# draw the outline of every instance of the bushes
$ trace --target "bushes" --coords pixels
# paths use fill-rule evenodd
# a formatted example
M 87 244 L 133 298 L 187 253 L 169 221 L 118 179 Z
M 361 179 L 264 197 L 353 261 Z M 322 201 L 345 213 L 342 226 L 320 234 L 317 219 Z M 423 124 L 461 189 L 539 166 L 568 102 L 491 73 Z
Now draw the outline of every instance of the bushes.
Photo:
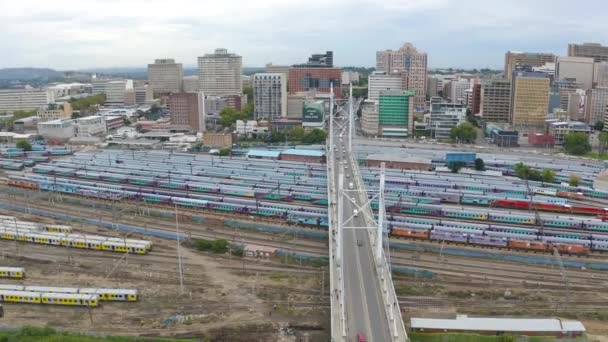
M 209 251 L 214 253 L 221 254 L 226 253 L 230 244 L 227 240 L 221 239 L 217 240 L 213 240 L 195 239 L 193 242 L 193 246 L 200 251 Z

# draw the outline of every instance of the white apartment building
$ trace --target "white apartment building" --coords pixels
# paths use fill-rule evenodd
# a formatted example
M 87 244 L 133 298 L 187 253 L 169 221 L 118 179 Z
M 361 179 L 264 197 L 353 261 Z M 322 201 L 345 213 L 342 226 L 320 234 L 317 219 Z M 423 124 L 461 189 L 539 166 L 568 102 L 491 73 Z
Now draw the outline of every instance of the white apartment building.
M 66 141 L 75 136 L 76 134 L 76 128 L 75 121 L 70 119 L 59 119 L 41 123 L 38 123 L 38 134 L 42 136 L 46 139 L 53 141 Z
M 129 102 L 128 95 L 128 91 L 133 91 L 133 84 L 132 80 L 118 80 L 114 81 L 110 81 L 106 82 L 105 87 L 106 100 L 105 103 L 106 106 L 123 106 Z
M 175 59 L 156 59 L 154 64 L 148 64 L 148 76 L 149 84 L 154 92 L 158 94 L 165 94 L 173 92 L 179 92 L 182 90 L 183 68 L 181 63 L 175 63 Z
M 456 80 L 451 81 L 450 93 L 447 97 L 451 100 L 452 103 L 466 103 L 467 99 L 467 95 L 466 91 L 471 89 L 471 82 L 466 79 L 460 79 Z
M 342 74 L 342 85 L 348 85 L 352 83 L 358 83 L 360 78 L 360 74 L 358 72 L 350 71 L 343 71 Z
M 153 88 L 148 85 L 142 85 L 144 86 L 139 86 L 134 88 L 135 96 L 135 104 L 138 105 L 142 105 L 151 103 L 154 99 L 153 98 Z
M 199 80 L 198 76 L 184 76 L 182 80 L 183 92 L 190 93 L 198 93 L 199 91 Z
M 56 102 L 55 101 L 54 93 L 52 90 L 32 89 L 12 89 L 8 90 L 0 90 L 0 113 L 11 113 L 15 111 L 27 111 L 36 110 L 41 107 L 45 107 Z
M 281 73 L 258 73 L 253 76 L 254 120 L 272 120 L 287 116 L 287 87 L 286 76 Z
M 594 86 L 599 87 L 608 87 L 608 62 L 598 62 L 594 64 L 594 76 L 593 83 L 594 81 Z
M 39 108 L 36 115 L 40 118 L 38 122 L 45 122 L 60 119 L 70 119 L 73 112 L 71 104 L 69 102 L 65 102 L 65 103 L 57 105 L 51 105 L 44 107 Z
M 215 50 L 214 54 L 206 54 L 202 57 L 198 57 L 198 66 L 199 90 L 210 96 L 218 96 L 242 94 L 242 57 L 233 53 L 228 53 L 227 49 L 220 48 Z
M 76 135 L 79 137 L 87 137 L 103 135 L 107 132 L 106 119 L 102 116 L 90 116 L 81 118 L 75 120 L 76 126 Z
M 397 74 L 389 74 L 380 70 L 369 75 L 368 82 L 368 100 L 374 101 L 378 101 L 379 97 L 380 91 L 393 90 L 402 90 L 402 80 L 401 75 Z
M 587 91 L 586 95 L 585 116 L 586 122 L 592 125 L 599 121 L 603 121 L 606 109 L 608 105 L 608 87 L 598 87 Z
M 361 112 L 361 128 L 364 134 L 371 136 L 377 136 L 379 133 L 379 116 L 378 105 L 377 101 L 366 100 L 362 103 Z
M 565 57 L 561 56 L 557 58 L 557 63 L 556 72 L 558 80 L 575 79 L 577 83 L 581 84 L 582 88 L 586 90 L 591 89 L 593 85 L 594 69 L 594 58 L 578 57 Z

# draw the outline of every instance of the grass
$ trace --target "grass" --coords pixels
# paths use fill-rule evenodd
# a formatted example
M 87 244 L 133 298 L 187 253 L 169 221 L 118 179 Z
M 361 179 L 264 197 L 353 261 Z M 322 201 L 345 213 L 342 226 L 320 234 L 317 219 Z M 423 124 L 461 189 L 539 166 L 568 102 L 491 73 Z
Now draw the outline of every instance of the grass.
M 192 340 L 183 340 L 172 339 L 150 338 L 124 337 L 112 336 L 114 337 L 97 337 L 64 332 L 60 332 L 48 327 L 35 327 L 25 326 L 18 330 L 10 331 L 4 331 L 0 332 L 0 342 L 166 342 L 189 341 L 194 341 Z
M 592 152 L 588 153 L 584 156 L 586 157 L 594 159 L 603 160 L 608 160 L 608 153 L 600 154 L 596 152 Z

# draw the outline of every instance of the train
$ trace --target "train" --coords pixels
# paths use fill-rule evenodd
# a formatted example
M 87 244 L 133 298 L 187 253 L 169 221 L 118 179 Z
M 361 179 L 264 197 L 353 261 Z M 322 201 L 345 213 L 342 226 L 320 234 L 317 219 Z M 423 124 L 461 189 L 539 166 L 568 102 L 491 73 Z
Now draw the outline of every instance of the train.
M 25 272 L 24 268 L 18 267 L 0 267 L 0 278 L 10 278 L 21 279 L 25 277 Z
M 152 246 L 151 241 L 131 239 L 111 238 L 95 235 L 85 235 L 66 233 L 61 233 L 41 232 L 24 228 L 7 227 L 0 225 L 0 239 L 50 245 L 85 249 L 111 251 L 124 253 L 147 254 Z
M 500 199 L 492 202 L 491 207 L 499 208 L 529 210 L 534 210 L 554 212 L 573 214 L 592 215 L 606 219 L 608 216 L 608 208 L 601 208 L 585 206 L 580 206 L 565 204 L 545 203 L 532 202 L 525 200 Z
M 49 293 L 25 291 L 7 290 L 0 290 L 0 302 L 15 303 L 28 303 L 35 304 L 76 306 L 97 307 L 99 304 L 99 296 L 95 294 L 84 294 L 62 293 Z
M 39 286 L 30 286 L 7 284 L 0 284 L 0 290 L 18 291 L 22 291 L 42 293 L 76 294 L 87 295 L 94 295 L 99 296 L 99 301 L 110 301 L 133 302 L 138 300 L 138 291 L 135 289 L 101 288 L 83 288 L 61 287 Z
M 513 234 L 513 229 L 508 227 L 500 228 L 493 230 L 477 230 L 473 228 L 469 228 L 450 226 L 433 226 L 424 228 L 419 225 L 412 224 L 413 227 L 389 227 L 389 233 L 390 237 L 455 242 L 484 246 L 489 246 L 539 252 L 552 252 L 555 247 L 562 254 L 581 256 L 587 255 L 592 251 L 604 252 L 608 251 L 608 236 L 591 236 L 588 240 L 576 238 L 566 233 L 551 235 L 543 235 L 533 229 L 528 232 L 524 230 Z

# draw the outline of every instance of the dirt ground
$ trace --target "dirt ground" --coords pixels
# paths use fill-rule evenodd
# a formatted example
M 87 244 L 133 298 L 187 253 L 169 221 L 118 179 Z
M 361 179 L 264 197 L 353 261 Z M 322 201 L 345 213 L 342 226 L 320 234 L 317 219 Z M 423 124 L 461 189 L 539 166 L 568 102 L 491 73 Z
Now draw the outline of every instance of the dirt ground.
M 326 339 L 328 315 L 325 296 L 319 296 L 322 276 L 318 269 L 300 268 L 271 261 L 220 256 L 199 252 L 185 247 L 181 248 L 183 271 L 183 294 L 180 287 L 176 242 L 150 238 L 155 245 L 149 255 L 127 255 L 109 252 L 82 250 L 0 240 L 0 265 L 25 267 L 26 276 L 25 280 L 0 279 L 0 283 L 11 284 L 81 287 L 133 288 L 139 291 L 140 301 L 132 303 L 102 302 L 100 308 L 87 308 L 24 304 L 4 304 L 5 314 L 0 326 L 47 325 L 62 329 L 103 334 L 177 337 L 193 337 L 208 336 L 215 340 L 238 341 L 297 341 L 299 336 L 309 336 L 311 341 Z M 101 228 L 77 225 L 74 231 L 120 236 Z M 53 222 L 45 218 L 37 221 Z

